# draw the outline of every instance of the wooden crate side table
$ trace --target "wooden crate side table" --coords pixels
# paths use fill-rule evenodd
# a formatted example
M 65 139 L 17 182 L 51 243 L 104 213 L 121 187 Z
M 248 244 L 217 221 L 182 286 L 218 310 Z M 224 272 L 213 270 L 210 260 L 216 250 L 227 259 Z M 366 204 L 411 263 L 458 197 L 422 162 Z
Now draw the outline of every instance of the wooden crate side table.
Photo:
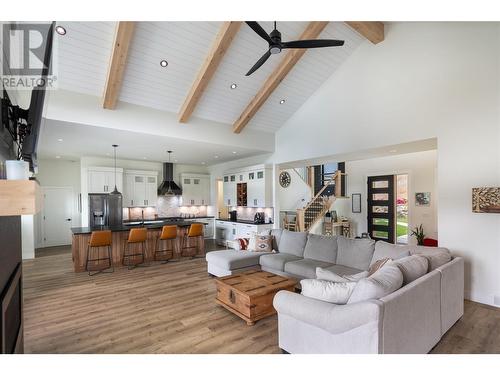
M 298 280 L 262 271 L 250 270 L 239 274 L 216 278 L 217 294 L 215 302 L 246 321 L 248 325 L 252 325 L 259 320 L 276 313 L 273 304 L 274 295 L 281 290 L 294 291 Z

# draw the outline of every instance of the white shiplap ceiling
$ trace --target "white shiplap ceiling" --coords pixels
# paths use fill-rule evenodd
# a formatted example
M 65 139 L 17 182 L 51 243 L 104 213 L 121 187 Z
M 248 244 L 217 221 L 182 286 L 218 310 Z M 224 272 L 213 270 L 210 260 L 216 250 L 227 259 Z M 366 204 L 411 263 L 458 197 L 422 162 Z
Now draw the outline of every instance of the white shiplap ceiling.
M 221 22 L 138 22 L 130 49 L 119 100 L 125 102 L 171 112 L 178 113 L 195 78 L 221 26 Z M 222 123 L 228 124 L 228 131 L 266 80 L 286 54 L 274 55 L 257 71 L 248 78 L 245 74 L 267 49 L 267 44 L 244 23 L 240 29 L 195 109 L 193 116 Z M 248 124 L 247 128 L 272 132 L 280 128 L 286 121 L 352 53 L 363 41 L 362 37 L 344 23 L 330 22 L 319 37 L 345 40 L 344 47 L 312 49 L 307 52 Z M 68 34 L 59 36 L 58 57 L 59 88 L 96 96 L 102 96 L 114 37 L 115 22 L 63 22 Z M 308 22 L 277 22 L 284 41 L 297 39 L 306 27 Z M 266 31 L 272 31 L 272 22 L 260 22 Z M 159 63 L 163 58 L 169 62 L 168 68 L 162 68 Z M 233 82 L 239 86 L 234 90 L 229 89 Z M 278 104 L 282 98 L 286 100 L 285 105 Z

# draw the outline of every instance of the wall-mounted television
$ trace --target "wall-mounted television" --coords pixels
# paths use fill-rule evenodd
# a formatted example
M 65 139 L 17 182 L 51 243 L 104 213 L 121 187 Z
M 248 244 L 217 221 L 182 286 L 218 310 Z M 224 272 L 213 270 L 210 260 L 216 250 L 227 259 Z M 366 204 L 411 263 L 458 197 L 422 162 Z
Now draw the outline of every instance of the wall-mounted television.
M 30 103 L 27 109 L 20 108 L 15 101 L 16 92 L 11 87 L 8 91 L 3 87 L 1 119 L 0 131 L 3 143 L 8 145 L 9 141 L 5 136 L 9 132 L 14 148 L 15 157 L 22 159 L 28 162 L 32 172 L 36 172 L 37 166 L 37 148 L 45 100 L 45 86 L 37 86 L 32 89 Z M 49 73 L 52 56 L 53 35 L 54 23 L 47 25 L 47 30 L 43 61 L 43 66 L 40 77 L 46 82 Z M 8 149 L 4 154 L 4 159 L 6 154 L 10 153 Z M 3 51 L 4 54 L 9 51 Z

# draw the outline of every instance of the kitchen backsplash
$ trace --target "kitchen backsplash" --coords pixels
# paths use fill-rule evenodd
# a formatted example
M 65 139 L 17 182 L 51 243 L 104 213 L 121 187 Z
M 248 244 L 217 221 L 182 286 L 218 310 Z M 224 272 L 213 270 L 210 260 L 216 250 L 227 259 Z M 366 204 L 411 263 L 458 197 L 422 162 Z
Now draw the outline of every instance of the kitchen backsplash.
M 179 197 L 175 196 L 171 197 L 158 197 L 157 206 L 156 207 L 143 207 L 123 208 L 123 220 L 131 220 L 142 219 L 142 211 L 144 211 L 144 218 L 150 220 L 155 219 L 156 215 L 159 217 L 176 217 L 187 214 L 198 216 L 206 216 L 209 214 L 209 210 L 207 206 L 179 206 Z

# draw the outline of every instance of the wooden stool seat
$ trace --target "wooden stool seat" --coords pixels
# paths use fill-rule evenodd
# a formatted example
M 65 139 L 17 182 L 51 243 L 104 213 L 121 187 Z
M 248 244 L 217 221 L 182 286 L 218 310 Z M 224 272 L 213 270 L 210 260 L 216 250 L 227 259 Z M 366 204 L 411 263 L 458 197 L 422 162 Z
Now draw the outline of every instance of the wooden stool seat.
M 154 255 L 154 259 L 155 261 L 159 260 L 163 260 L 162 264 L 168 263 L 169 259 L 173 258 L 174 256 L 176 244 L 177 234 L 177 225 L 168 225 L 163 227 L 160 236 L 156 240 L 155 250 Z M 161 240 L 171 244 L 172 249 L 160 249 Z M 156 255 L 163 255 L 167 254 L 168 259 L 158 259 Z
M 89 276 L 92 276 L 102 272 L 108 269 L 111 269 L 111 272 L 114 272 L 114 268 L 112 264 L 112 253 L 111 249 L 112 239 L 112 235 L 110 230 L 104 230 L 102 231 L 93 231 L 90 238 L 87 249 L 86 264 L 85 268 L 88 272 Z M 108 261 L 108 266 L 104 268 L 98 270 L 93 273 L 89 268 L 89 263 L 96 262 L 104 261 L 104 260 Z M 99 253 L 99 249 L 103 247 L 107 247 L 107 257 L 100 257 Z M 94 251 L 97 250 L 97 257 L 93 258 L 90 256 L 91 251 Z
M 132 228 L 129 233 L 128 240 L 124 243 L 123 262 L 124 265 L 128 266 L 128 270 L 144 264 L 146 254 L 147 246 L 146 242 L 147 238 L 147 228 Z M 137 253 L 129 253 L 129 244 L 140 244 L 141 248 L 141 252 Z M 130 262 L 130 258 L 140 257 L 139 256 L 143 259 L 140 262 L 132 264 Z
M 204 228 L 203 224 L 199 223 L 194 223 L 190 225 L 188 232 L 185 236 L 183 240 L 183 245 L 181 251 L 181 256 L 187 256 L 195 259 L 196 251 L 199 246 L 191 246 L 189 242 L 200 237 L 203 238 L 204 234 L 203 232 Z M 195 250 L 193 254 L 192 252 L 193 248 Z

